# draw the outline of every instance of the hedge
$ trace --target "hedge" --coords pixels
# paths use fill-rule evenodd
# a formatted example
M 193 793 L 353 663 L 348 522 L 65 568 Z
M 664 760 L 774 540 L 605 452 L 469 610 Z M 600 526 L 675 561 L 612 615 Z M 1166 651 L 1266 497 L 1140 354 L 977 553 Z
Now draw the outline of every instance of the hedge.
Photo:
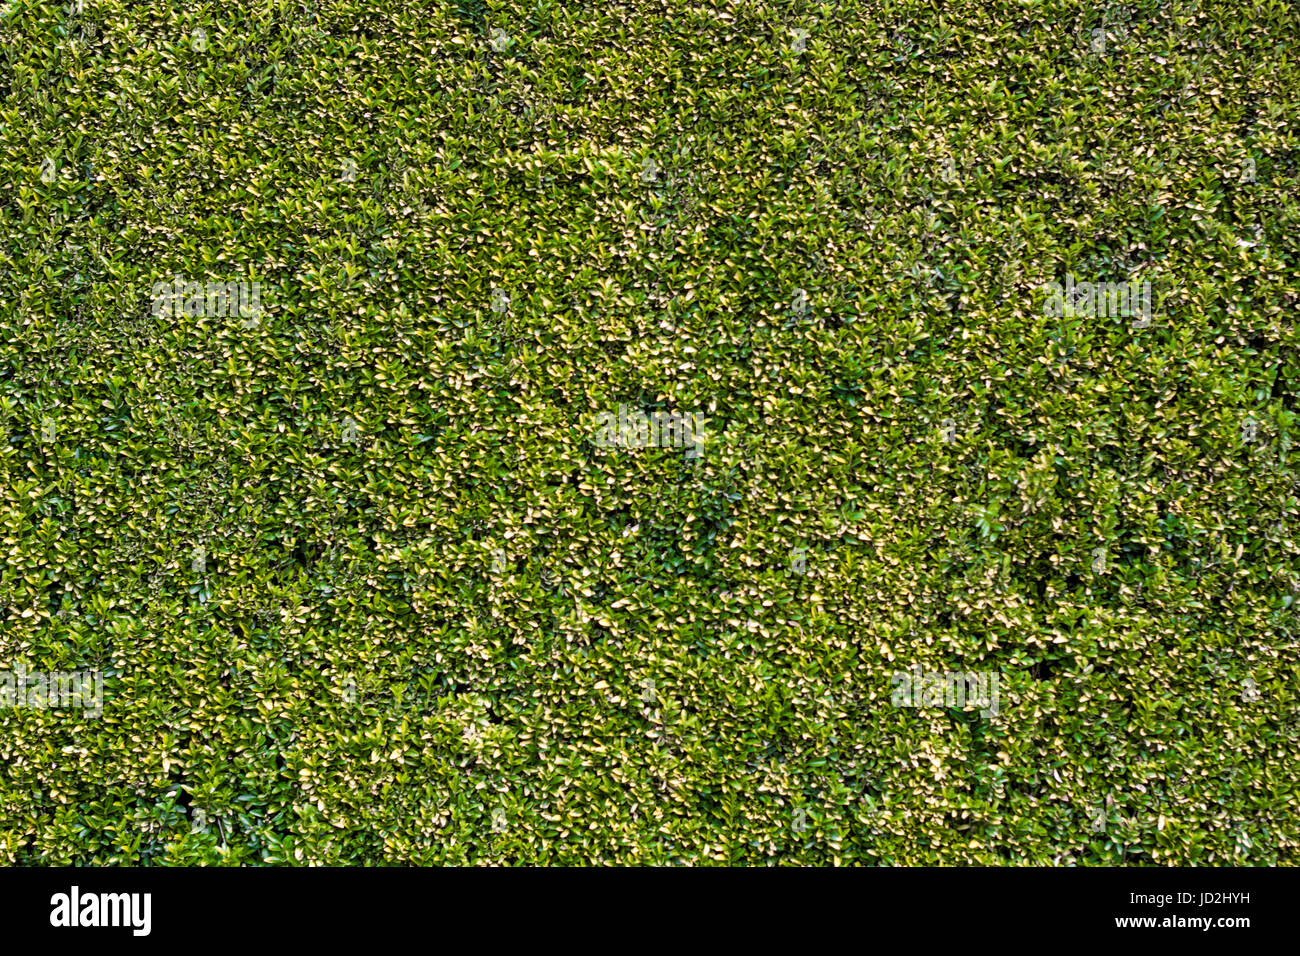
M 1299 502 L 1291 447 L 1298 407 L 1297 12 L 1285 2 L 1081 2 L 507 3 L 8 1 L 3 8 L 0 134 L 0 673 L 102 675 L 102 713 L 28 697 L 0 710 L 0 860 L 11 865 L 1293 865 L 1297 859 Z M 998 705 L 928 693 L 899 704 L 900 674 L 994 679 Z M 1101 307 L 1106 293 L 1051 306 L 1052 288 L 1149 282 L 1153 314 Z

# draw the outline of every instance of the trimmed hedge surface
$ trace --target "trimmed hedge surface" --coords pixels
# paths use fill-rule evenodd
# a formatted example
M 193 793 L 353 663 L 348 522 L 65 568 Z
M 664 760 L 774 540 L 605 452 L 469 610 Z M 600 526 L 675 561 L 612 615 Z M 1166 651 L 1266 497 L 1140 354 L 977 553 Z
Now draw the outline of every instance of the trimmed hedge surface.
M 1300 750 L 1296 434 L 1298 277 L 1296 9 L 1282 2 L 948 3 L 392 3 L 35 4 L 9 0 L 0 21 L 6 60 L 0 82 L 0 549 L 0 671 L 103 673 L 103 709 L 0 708 L 0 860 L 17 865 L 676 864 L 1294 865 Z M 896 706 L 894 675 L 914 668 L 998 676 L 999 706 Z M 1152 283 L 1154 315 L 1048 314 L 1046 287 L 1069 281 Z M 622 408 L 686 425 L 702 454 L 661 441 L 597 442 L 600 421 Z M 178 315 L 156 308 L 159 282 L 256 284 L 261 311 L 215 310 L 184 284 Z

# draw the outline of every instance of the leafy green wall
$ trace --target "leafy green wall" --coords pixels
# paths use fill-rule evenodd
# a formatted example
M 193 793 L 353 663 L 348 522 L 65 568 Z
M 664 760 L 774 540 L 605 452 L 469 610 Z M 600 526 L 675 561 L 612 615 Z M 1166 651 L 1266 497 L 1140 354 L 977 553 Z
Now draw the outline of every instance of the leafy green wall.
M 6 61 L 0 82 L 0 669 L 104 671 L 104 711 L 0 709 L 0 861 L 19 864 L 1294 864 L 1299 838 L 1296 420 L 1298 17 L 1289 3 L 1015 2 L 794 4 L 349 2 L 175 5 L 89 0 L 82 11 L 10 0 L 0 26 Z M 1158 302 L 1149 328 L 1122 316 L 1045 316 L 1043 288 L 1072 274 L 1095 282 L 1151 281 Z M 893 706 L 891 675 L 911 667 L 999 675 L 1000 712 Z M 595 420 L 622 405 L 703 417 L 706 449 L 598 447 Z M 260 284 L 259 316 L 154 316 L 149 289 L 174 278 Z

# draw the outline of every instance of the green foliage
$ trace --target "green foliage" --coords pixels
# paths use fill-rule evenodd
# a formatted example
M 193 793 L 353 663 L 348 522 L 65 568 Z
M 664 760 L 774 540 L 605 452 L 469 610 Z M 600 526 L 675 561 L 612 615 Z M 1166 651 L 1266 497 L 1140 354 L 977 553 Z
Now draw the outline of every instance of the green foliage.
M 1 19 L 0 142 L 0 669 L 104 671 L 104 711 L 0 709 L 0 860 L 14 865 L 601 864 L 1294 864 L 1300 722 L 1296 483 L 1291 448 L 1297 410 L 1297 22 L 1291 4 L 1133 0 L 1126 9 L 1068 2 L 719 4 L 220 2 L 199 8 L 88 0 L 83 11 L 15 0 Z M 1159 300 L 1149 329 L 1121 317 L 1044 317 L 1042 286 L 1068 276 L 1151 280 Z M 707 418 L 701 459 L 672 448 L 597 448 L 592 417 L 622 404 Z M 1001 712 L 892 706 L 891 674 L 913 666 L 1001 674 Z M 152 314 L 149 289 L 172 278 L 261 284 L 260 319 Z

